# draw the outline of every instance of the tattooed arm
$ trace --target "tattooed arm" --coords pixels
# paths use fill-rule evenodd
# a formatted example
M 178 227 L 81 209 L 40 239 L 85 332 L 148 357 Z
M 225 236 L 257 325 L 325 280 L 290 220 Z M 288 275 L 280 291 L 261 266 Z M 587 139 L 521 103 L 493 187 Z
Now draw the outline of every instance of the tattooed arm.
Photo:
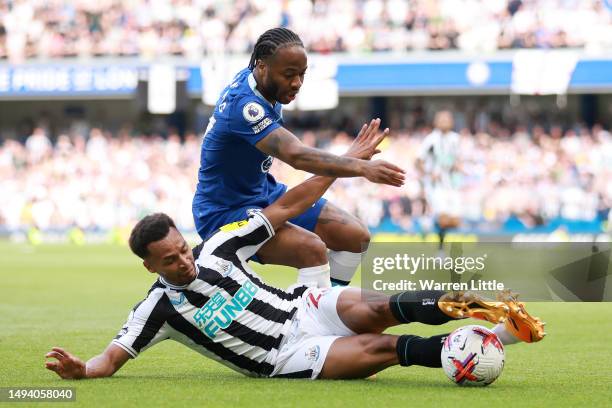
M 315 203 L 325 192 L 331 185 L 334 181 L 336 177 L 330 177 L 314 176 L 293 188 L 288 191 L 276 201 L 268 207 L 264 208 L 263 212 L 270 222 L 275 230 L 282 225 L 288 220 L 302 213 Z M 371 126 L 364 125 L 353 143 L 347 152 L 343 156 L 338 158 L 351 159 L 363 156 L 365 147 L 374 144 L 376 147 L 380 142 L 376 139 L 381 139 L 385 136 L 386 132 L 381 135 L 377 134 L 378 126 L 369 125 Z M 365 163 L 369 163 L 375 171 L 385 172 L 392 185 L 401 185 L 403 182 L 403 170 L 391 164 L 381 161 L 365 161 Z M 375 148 L 373 154 L 379 152 Z
M 371 157 L 378 152 L 377 147 L 388 133 L 388 129 L 378 135 L 380 120 L 374 120 L 361 128 L 360 135 L 367 132 L 368 138 L 363 138 L 364 142 L 357 145 L 358 150 L 352 146 L 353 151 L 351 155 L 338 156 L 319 149 L 309 147 L 305 145 L 294 135 L 282 127 L 275 130 L 257 143 L 256 147 L 263 152 L 278 158 L 295 168 L 319 175 L 334 177 L 349 177 L 362 176 L 373 182 L 398 186 L 403 184 L 403 171 L 392 164 L 382 161 L 370 161 Z
M 306 146 L 294 135 L 283 127 L 280 127 L 272 132 L 256 144 L 257 148 L 265 153 L 276 157 L 297 169 L 307 171 L 316 174 L 337 177 L 343 177 L 364 176 L 364 161 L 359 159 L 343 157 L 328 153 L 322 150 Z

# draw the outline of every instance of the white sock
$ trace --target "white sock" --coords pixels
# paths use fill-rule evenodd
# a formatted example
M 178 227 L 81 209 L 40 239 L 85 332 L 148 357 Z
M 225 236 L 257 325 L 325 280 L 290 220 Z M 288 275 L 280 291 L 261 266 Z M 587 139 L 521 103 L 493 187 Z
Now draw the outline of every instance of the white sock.
M 333 286 L 345 286 L 349 284 L 353 277 L 361 261 L 362 253 L 356 253 L 345 251 L 336 251 L 330 250 L 328 256 L 330 267 L 330 274 Z
M 503 345 L 507 345 L 514 344 L 520 342 L 520 340 L 510 332 L 506 329 L 505 323 L 499 323 L 490 330 L 497 335 Z
M 297 283 L 311 287 L 315 287 L 324 288 L 331 287 L 330 276 L 330 264 L 325 264 L 323 265 L 298 269 L 298 274 Z

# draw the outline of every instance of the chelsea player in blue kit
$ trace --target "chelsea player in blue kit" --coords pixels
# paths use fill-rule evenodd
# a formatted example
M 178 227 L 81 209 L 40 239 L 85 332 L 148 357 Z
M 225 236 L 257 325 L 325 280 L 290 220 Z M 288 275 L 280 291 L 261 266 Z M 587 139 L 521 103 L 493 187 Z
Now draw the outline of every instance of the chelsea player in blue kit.
M 290 30 L 283 28 L 274 28 L 261 35 L 254 48 L 249 67 L 239 72 L 221 94 L 204 134 L 197 188 L 192 207 L 196 228 L 203 240 L 221 228 L 239 227 L 240 221 L 247 218 L 250 210 L 264 208 L 277 200 L 286 190 L 286 186 L 277 182 L 268 172 L 275 157 L 295 168 L 316 174 L 337 177 L 364 177 L 373 182 L 401 186 L 404 180 L 403 169 L 381 160 L 369 161 L 388 132 L 387 128 L 363 148 L 358 158 L 337 156 L 305 145 L 294 135 L 283 127 L 282 106 L 294 100 L 303 82 L 307 66 L 307 56 L 300 38 Z M 261 248 L 254 259 L 262 263 L 285 265 L 298 268 L 298 283 L 309 283 L 322 287 L 334 284 L 347 285 L 353 276 L 370 238 L 367 228 L 355 217 L 322 198 L 304 213 L 292 219 L 276 232 L 276 236 Z M 362 127 L 361 132 L 377 132 L 381 121 L 377 119 Z

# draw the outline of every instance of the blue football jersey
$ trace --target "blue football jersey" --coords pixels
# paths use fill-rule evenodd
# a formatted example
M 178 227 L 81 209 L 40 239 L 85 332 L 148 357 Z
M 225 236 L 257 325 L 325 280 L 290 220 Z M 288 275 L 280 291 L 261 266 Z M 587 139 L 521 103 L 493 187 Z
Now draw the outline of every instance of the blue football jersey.
M 271 104 L 255 89 L 256 83 L 251 70 L 247 68 L 238 73 L 227 87 L 223 91 L 216 105 L 205 132 L 201 149 L 201 157 L 197 189 L 192 206 L 201 214 L 216 214 L 220 211 L 228 210 L 247 205 L 263 207 L 276 200 L 286 190 L 286 186 L 279 183 L 268 173 L 274 159 L 256 148 L 255 144 L 274 130 L 282 126 L 282 108 L 280 103 Z

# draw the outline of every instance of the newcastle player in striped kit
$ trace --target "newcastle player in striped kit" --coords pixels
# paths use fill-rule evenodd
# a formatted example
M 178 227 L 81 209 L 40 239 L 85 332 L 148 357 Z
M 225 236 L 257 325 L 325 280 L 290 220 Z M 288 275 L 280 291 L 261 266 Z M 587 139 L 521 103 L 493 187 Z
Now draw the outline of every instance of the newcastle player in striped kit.
M 292 290 L 285 291 L 266 285 L 247 264 L 247 260 L 289 219 L 309 208 L 333 182 L 332 178 L 316 176 L 292 189 L 268 207 L 251 213 L 249 219 L 224 226 L 209 239 L 191 250 L 168 216 L 161 214 L 148 215 L 136 225 L 130 237 L 130 248 L 144 260 L 144 267 L 160 276 L 144 300 L 135 306 L 129 315 L 127 322 L 105 351 L 85 362 L 63 349 L 55 346 L 45 357 L 57 359 L 46 363 L 46 367 L 66 379 L 110 377 L 130 359 L 163 340 L 171 339 L 248 376 L 299 378 L 364 378 L 395 364 L 439 367 L 443 335 L 424 338 L 412 335 L 397 336 L 382 334 L 388 327 L 411 322 L 441 324 L 458 318 L 473 317 L 500 324 L 494 328 L 503 342 L 538 341 L 543 337 L 542 322 L 528 315 L 521 303 L 510 297 L 496 302 L 462 294 L 447 294 L 438 291 L 404 292 L 390 297 L 374 293 L 363 295 L 361 289 L 345 287 L 321 288 L 295 285 Z M 353 155 L 361 143 L 374 136 L 365 130 L 346 154 Z M 505 319 L 515 324 L 498 323 Z

